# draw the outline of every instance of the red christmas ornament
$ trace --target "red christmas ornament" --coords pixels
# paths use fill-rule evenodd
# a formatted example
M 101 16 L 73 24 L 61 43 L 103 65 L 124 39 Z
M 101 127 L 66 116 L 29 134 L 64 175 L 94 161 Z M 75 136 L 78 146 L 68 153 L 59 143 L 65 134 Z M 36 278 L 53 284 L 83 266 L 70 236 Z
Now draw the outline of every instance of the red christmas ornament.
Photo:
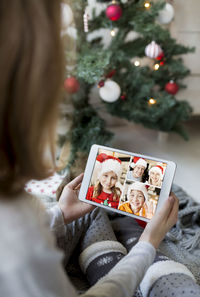
M 78 91 L 80 87 L 80 85 L 78 81 L 75 77 L 70 77 L 66 79 L 65 79 L 64 83 L 64 87 L 68 93 L 74 93 L 78 92 Z
M 112 4 L 108 6 L 106 10 L 106 15 L 109 19 L 113 21 L 117 21 L 122 15 L 122 11 L 121 7 L 117 4 Z
M 166 84 L 165 87 L 165 91 L 169 93 L 170 94 L 174 95 L 178 92 L 179 88 L 179 86 L 172 80 Z
M 116 69 L 114 69 L 110 71 L 105 77 L 107 78 L 111 78 L 115 75 L 116 71 Z
M 164 59 L 164 52 L 162 52 L 158 57 L 157 55 L 156 60 L 161 61 Z
M 165 59 L 164 52 L 162 52 L 157 58 L 156 56 L 156 60 L 159 61 L 160 61 L 160 66 L 163 66 L 165 63 Z
M 127 99 L 126 98 L 126 94 L 124 93 L 119 97 L 123 100 Z
M 100 80 L 102 81 L 99 81 L 98 86 L 99 88 L 103 87 L 105 83 L 104 80 Z

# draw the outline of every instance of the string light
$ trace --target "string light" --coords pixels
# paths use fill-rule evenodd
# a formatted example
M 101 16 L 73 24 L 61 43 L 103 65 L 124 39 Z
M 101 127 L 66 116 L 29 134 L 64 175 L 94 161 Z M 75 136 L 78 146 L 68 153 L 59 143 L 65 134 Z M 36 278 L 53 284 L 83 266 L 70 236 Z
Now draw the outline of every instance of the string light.
M 110 33 L 113 38 L 116 34 L 115 29 L 112 29 Z
M 83 16 L 84 30 L 84 32 L 88 33 L 87 32 L 89 31 L 88 27 L 88 23 L 89 17 L 88 12 L 87 14 L 86 10 Z
M 138 60 L 137 59 L 134 63 L 134 64 L 136 67 L 140 66 L 140 61 Z
M 160 67 L 160 65 L 159 64 L 155 64 L 154 66 L 154 70 L 157 71 Z
M 149 102 L 150 105 L 152 105 L 156 104 L 157 100 L 156 102 L 156 99 L 152 98 L 150 98 L 148 102 Z
M 146 9 L 149 9 L 151 5 L 152 4 L 148 1 L 145 1 L 144 6 Z

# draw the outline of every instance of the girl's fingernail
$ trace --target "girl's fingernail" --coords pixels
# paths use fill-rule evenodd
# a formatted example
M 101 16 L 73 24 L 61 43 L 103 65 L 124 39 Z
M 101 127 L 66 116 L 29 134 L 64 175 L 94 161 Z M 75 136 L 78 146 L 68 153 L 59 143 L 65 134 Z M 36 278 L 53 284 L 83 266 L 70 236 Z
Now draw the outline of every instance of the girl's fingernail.
M 174 196 L 169 196 L 169 198 L 170 202 L 174 202 L 175 198 L 174 200 Z

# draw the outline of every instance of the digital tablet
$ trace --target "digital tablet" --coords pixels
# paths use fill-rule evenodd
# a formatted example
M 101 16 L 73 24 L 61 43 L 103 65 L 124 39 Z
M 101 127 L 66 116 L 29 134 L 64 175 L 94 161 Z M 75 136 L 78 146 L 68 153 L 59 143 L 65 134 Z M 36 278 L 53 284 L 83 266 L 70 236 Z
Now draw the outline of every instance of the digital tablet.
M 170 192 L 176 168 L 176 164 L 174 162 L 150 156 L 143 155 L 136 153 L 98 145 L 95 144 L 91 147 L 79 195 L 80 200 L 121 214 L 130 216 L 148 222 L 153 216 L 162 206 L 164 202 L 168 197 Z

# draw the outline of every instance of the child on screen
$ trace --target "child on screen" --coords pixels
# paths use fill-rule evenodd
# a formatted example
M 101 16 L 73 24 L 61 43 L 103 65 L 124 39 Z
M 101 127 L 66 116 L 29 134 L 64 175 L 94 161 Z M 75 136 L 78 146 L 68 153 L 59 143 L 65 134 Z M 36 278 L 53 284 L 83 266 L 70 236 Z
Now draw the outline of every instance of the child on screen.
M 87 194 L 86 199 L 89 200 L 115 208 L 117 209 L 118 208 L 119 200 L 121 194 L 121 190 L 116 185 L 116 184 L 119 180 L 119 179 L 121 172 L 121 160 L 112 156 L 102 153 L 97 156 L 97 159 L 96 168 L 98 171 L 98 177 L 97 181 L 94 186 L 89 187 Z M 97 165 L 99 168 L 97 169 Z

